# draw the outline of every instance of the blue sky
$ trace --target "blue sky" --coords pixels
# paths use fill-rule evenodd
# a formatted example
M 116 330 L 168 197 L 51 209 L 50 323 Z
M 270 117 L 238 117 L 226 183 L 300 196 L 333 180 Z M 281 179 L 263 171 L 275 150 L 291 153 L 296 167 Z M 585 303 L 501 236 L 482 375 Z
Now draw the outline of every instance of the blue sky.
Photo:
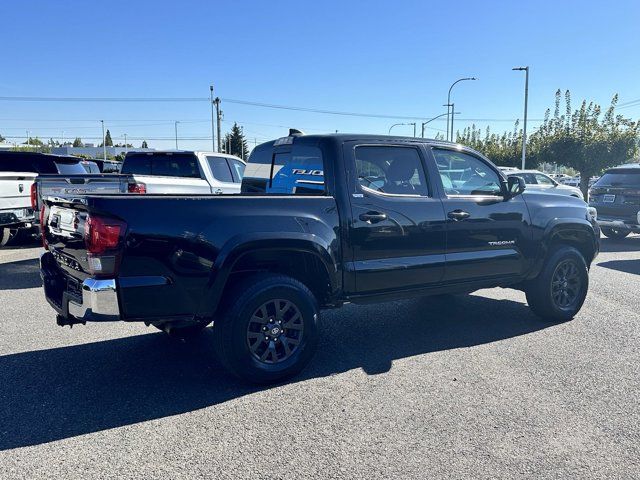
M 66 97 L 208 97 L 211 82 L 221 98 L 333 110 L 430 118 L 443 112 L 449 85 L 459 77 L 476 76 L 480 81 L 457 84 L 452 97 L 460 114 L 456 129 L 472 124 L 497 131 L 512 130 L 515 118 L 522 118 L 524 74 L 510 71 L 515 65 L 531 66 L 529 115 L 533 129 L 553 102 L 555 89 L 571 89 L 574 102 L 584 98 L 607 104 L 614 93 L 620 93 L 620 104 L 640 99 L 640 63 L 637 58 L 640 3 L 631 1 L 609 2 L 512 2 L 344 1 L 167 2 L 142 0 L 99 2 L 3 2 L 0 35 L 0 97 L 23 96 Z M 179 137 L 197 138 L 210 136 L 210 111 L 208 102 L 21 102 L 0 100 L 0 134 L 23 142 L 27 129 L 40 138 L 80 136 L 87 139 L 101 135 L 99 120 L 104 119 L 116 142 L 127 132 L 129 138 L 149 138 L 150 147 L 173 148 L 174 121 L 179 120 Z M 242 125 L 251 144 L 284 135 L 289 126 L 313 133 L 330 131 L 386 133 L 390 125 L 404 120 L 351 117 L 223 103 L 225 131 L 236 121 Z M 208 148 L 210 140 L 180 140 L 180 148 Z M 619 110 L 632 118 L 640 118 L 640 104 Z M 435 121 L 426 132 L 431 137 L 445 128 L 445 121 Z M 412 134 L 412 127 L 394 127 L 395 134 Z

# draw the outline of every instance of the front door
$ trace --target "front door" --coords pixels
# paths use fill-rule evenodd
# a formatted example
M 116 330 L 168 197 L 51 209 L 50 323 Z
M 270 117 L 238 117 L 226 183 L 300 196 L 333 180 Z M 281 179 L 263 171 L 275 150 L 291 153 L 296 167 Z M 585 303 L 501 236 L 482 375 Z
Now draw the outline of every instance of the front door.
M 363 144 L 349 142 L 344 145 L 345 166 L 350 184 L 351 219 L 349 223 L 349 242 L 352 257 L 347 266 L 355 278 L 355 292 L 362 294 L 428 286 L 440 282 L 444 276 L 445 250 L 445 218 L 441 200 L 433 195 L 433 185 L 426 174 L 424 158 L 426 152 L 420 145 L 409 143 L 392 144 L 386 143 Z
M 438 169 L 443 190 L 443 207 L 447 217 L 446 282 L 453 282 L 518 276 L 524 273 L 526 253 L 531 247 L 531 235 L 528 211 L 522 194 L 509 199 L 502 178 L 496 169 L 481 157 L 453 148 L 431 148 Z

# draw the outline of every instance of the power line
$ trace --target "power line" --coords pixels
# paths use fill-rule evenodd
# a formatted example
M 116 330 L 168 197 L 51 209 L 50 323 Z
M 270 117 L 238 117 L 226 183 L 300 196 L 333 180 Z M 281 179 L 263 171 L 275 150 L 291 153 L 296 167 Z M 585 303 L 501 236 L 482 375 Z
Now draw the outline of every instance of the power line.
M 25 96 L 0 96 L 0 101 L 41 102 L 200 102 L 209 101 L 208 97 L 47 97 Z M 330 110 L 306 107 L 292 106 L 236 99 L 225 98 L 221 98 L 222 101 L 227 103 L 265 108 L 307 112 L 331 115 L 389 119 L 423 120 L 427 117 L 395 114 L 366 113 Z M 464 121 L 505 122 L 512 122 L 517 119 L 495 119 L 479 118 L 477 119 L 460 119 Z M 542 121 L 542 119 L 532 119 L 532 121 Z

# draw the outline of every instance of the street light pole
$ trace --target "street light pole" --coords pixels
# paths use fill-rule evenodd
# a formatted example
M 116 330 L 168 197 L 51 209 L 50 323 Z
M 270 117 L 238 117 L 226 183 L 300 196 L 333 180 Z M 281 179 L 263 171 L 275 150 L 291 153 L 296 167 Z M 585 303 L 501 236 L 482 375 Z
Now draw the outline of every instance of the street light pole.
M 426 125 L 431 122 L 446 115 L 448 116 L 450 112 L 447 109 L 447 112 L 436 116 L 426 121 L 421 123 L 421 138 L 424 138 L 424 134 L 425 126 Z M 456 112 L 456 114 L 460 114 L 460 112 Z M 448 130 L 447 133 L 448 135 Z
M 178 132 L 177 127 L 178 123 L 180 123 L 179 121 L 175 121 L 174 123 L 175 133 L 175 147 L 177 151 L 178 149 Z
M 396 127 L 394 126 L 408 125 L 405 123 L 398 123 L 391 125 L 391 126 L 388 131 L 389 136 L 391 133 L 392 128 Z
M 124 136 L 125 150 L 125 155 L 129 154 L 128 153 L 128 146 L 127 139 L 127 135 L 125 132 Z
M 216 130 L 215 123 L 213 115 L 213 85 L 209 85 L 209 98 L 211 101 L 211 149 L 214 153 L 216 150 L 216 136 L 215 132 Z M 217 141 L 220 142 L 220 140 Z
M 416 122 L 411 122 L 413 123 L 409 123 L 409 125 L 413 125 L 413 136 L 415 139 L 416 135 Z
M 458 83 L 464 81 L 479 80 L 475 77 L 465 77 L 459 79 L 452 83 L 449 89 L 448 94 L 447 101 L 448 109 L 451 108 L 451 137 L 453 137 L 453 113 L 454 107 L 451 103 L 451 92 L 454 86 Z M 447 140 L 449 140 L 449 115 L 447 115 Z
M 102 129 L 103 149 L 103 160 L 106 161 L 106 148 L 105 135 L 104 120 L 101 120 Z
M 527 130 L 527 121 L 528 99 L 528 94 L 529 72 L 529 66 L 524 67 L 515 67 L 511 70 L 518 71 L 525 71 L 525 83 L 524 118 L 523 137 L 522 156 L 521 169 L 524 170 L 526 161 L 526 152 Z

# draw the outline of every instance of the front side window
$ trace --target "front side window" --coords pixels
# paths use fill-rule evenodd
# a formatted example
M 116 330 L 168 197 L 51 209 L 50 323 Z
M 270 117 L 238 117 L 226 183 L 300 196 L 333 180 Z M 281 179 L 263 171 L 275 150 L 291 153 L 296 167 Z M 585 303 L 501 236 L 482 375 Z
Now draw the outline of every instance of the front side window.
M 538 184 L 543 185 L 552 186 L 555 184 L 552 179 L 547 176 L 543 174 L 535 174 L 535 177 Z
M 418 151 L 411 147 L 389 146 L 358 146 L 355 150 L 355 157 L 357 181 L 361 188 L 381 194 L 419 196 L 428 196 L 428 190 L 426 180 Z
M 221 182 L 233 182 L 232 173 L 230 169 L 226 159 L 224 157 L 206 156 L 207 160 L 209 164 L 213 175 L 215 179 Z
M 231 170 L 234 183 L 241 183 L 244 173 L 245 169 L 245 164 L 237 160 L 231 158 L 227 158 L 227 161 Z
M 473 195 L 482 196 L 493 195 L 497 196 L 502 195 L 501 179 L 497 172 L 486 163 L 478 158 L 463 152 L 441 149 L 434 149 L 433 151 L 446 195 Z

